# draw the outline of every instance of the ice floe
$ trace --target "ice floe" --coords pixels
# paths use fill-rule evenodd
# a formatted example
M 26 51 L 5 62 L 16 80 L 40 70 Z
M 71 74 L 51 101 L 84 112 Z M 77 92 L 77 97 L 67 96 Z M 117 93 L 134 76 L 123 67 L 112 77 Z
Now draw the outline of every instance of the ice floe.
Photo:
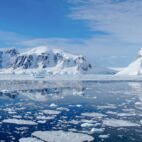
M 103 121 L 103 125 L 109 126 L 112 127 L 134 127 L 141 126 L 139 124 L 132 122 L 124 120 L 116 119 L 107 119 Z
M 92 134 L 96 133 L 100 133 L 104 132 L 105 129 L 103 128 L 92 128 L 90 132 Z
M 32 133 L 32 137 L 33 136 L 37 138 L 46 142 L 83 142 L 87 141 L 90 142 L 94 140 L 95 139 L 91 136 L 87 134 L 78 133 L 72 132 L 66 132 L 59 130 L 61 131 L 36 131 Z
M 57 116 L 44 116 L 40 115 L 35 118 L 38 120 L 51 120 L 55 118 Z
M 107 104 L 109 105 L 101 106 L 97 106 L 98 109 L 116 109 L 117 107 L 113 104 Z
M 61 113 L 60 111 L 52 110 L 43 110 L 44 115 L 45 114 L 52 115 L 57 115 Z
M 1 122 L 6 123 L 13 124 L 22 125 L 37 125 L 37 123 L 33 121 L 28 120 L 16 119 L 6 119 Z
M 107 135 L 99 135 L 99 138 L 104 139 L 109 138 L 109 134 L 105 134 Z
M 58 107 L 57 110 L 62 111 L 69 111 L 69 109 L 67 108 L 62 107 Z
M 21 142 L 43 142 L 43 141 L 36 138 L 31 138 L 33 137 L 29 138 L 31 137 L 27 138 L 22 138 L 18 141 Z
M 93 127 L 94 125 L 95 124 L 88 123 L 84 123 L 80 125 L 82 126 L 80 127 Z
M 80 115 L 84 116 L 97 118 L 101 118 L 107 116 L 101 113 L 91 112 L 93 113 L 83 113 Z
M 50 105 L 51 108 L 56 108 L 58 106 L 54 103 L 53 103 L 51 104 Z

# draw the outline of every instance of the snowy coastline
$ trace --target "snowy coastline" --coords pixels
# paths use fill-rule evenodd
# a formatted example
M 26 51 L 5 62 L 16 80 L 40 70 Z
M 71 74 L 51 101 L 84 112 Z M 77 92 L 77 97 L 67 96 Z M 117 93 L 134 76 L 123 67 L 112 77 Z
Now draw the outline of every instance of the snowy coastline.
M 41 76 L 37 76 L 35 77 L 30 75 L 22 74 L 24 75 L 12 74 L 0 74 L 0 81 L 8 80 L 15 81 L 17 80 L 18 81 L 34 80 L 37 81 L 35 80 L 39 81 L 37 80 L 50 81 L 60 80 L 63 81 L 61 80 L 69 81 L 73 81 L 71 80 L 76 81 L 76 80 L 79 81 L 142 81 L 142 76 L 140 75 L 138 76 L 134 75 L 136 76 L 122 75 L 121 76 L 115 75 L 100 75 L 90 74 L 86 75 L 82 74 L 81 76 L 81 74 L 77 75 L 53 75 Z

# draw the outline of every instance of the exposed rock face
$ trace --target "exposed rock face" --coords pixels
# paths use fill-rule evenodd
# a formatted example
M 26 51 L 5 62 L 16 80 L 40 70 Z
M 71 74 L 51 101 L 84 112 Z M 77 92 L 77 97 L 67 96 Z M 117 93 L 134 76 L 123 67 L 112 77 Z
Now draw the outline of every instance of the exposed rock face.
M 3 51 L 0 51 L 0 68 L 5 69 L 9 68 L 13 70 L 21 69 L 19 70 L 26 69 L 46 69 L 48 72 L 48 69 L 53 69 L 57 71 L 55 72 L 59 72 L 64 69 L 64 70 L 68 71 L 70 69 L 76 69 L 73 71 L 78 72 L 85 72 L 91 69 L 91 64 L 89 64 L 84 56 L 80 55 L 75 55 L 69 54 L 61 50 L 57 50 L 57 49 L 50 50 L 46 47 L 36 47 L 38 48 L 34 48 L 28 51 L 23 53 L 19 53 L 16 49 L 11 49 Z

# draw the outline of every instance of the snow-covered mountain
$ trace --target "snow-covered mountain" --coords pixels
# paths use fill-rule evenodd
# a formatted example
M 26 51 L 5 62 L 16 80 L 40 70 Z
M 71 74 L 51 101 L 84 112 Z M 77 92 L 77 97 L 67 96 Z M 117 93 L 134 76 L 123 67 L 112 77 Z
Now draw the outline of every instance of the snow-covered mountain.
M 142 49 L 138 52 L 137 59 L 136 57 L 135 61 L 132 62 L 129 66 L 125 68 L 121 71 L 116 74 L 119 75 L 142 75 Z
M 89 63 L 88 62 L 84 56 L 80 55 L 74 55 L 70 54 L 58 49 L 54 49 L 52 50 L 45 46 L 40 46 L 42 47 L 37 47 L 21 53 L 19 52 L 15 49 L 11 49 L 3 51 L 0 51 L 0 71 L 6 73 L 40 73 L 59 74 L 57 73 L 64 74 L 70 74 L 85 73 L 91 70 L 91 64 Z

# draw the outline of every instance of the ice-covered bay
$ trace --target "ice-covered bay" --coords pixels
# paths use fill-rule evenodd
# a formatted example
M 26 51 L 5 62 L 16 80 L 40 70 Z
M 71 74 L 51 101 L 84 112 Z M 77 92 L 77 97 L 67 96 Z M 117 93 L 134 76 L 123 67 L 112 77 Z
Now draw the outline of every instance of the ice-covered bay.
M 1 83 L 0 100 L 0 114 L 1 112 L 0 121 L 0 125 L 1 129 L 0 134 L 0 141 L 13 141 L 18 142 L 20 139 L 20 142 L 43 142 L 47 140 L 63 140 L 68 142 L 73 140 L 78 142 L 88 140 L 97 141 L 101 141 L 108 142 L 106 141 L 124 142 L 122 141 L 131 142 L 136 141 L 141 142 L 142 126 L 142 99 L 141 95 L 142 89 L 142 82 L 116 82 L 106 81 L 102 82 L 84 81 L 45 81 L 39 80 L 37 81 L 9 81 Z M 2 87 L 8 84 L 9 89 L 7 90 Z

